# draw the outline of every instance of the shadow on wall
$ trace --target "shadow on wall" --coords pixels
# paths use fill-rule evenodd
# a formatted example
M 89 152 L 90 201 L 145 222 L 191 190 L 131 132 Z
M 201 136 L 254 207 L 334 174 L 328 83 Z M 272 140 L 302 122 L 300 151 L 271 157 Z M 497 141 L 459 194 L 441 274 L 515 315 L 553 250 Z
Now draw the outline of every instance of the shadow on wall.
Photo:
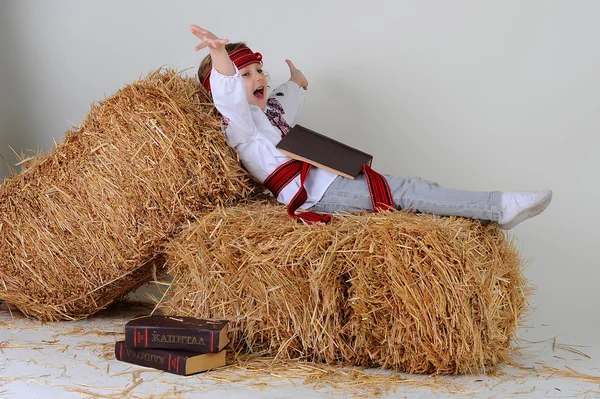
M 19 20 L 17 11 L 18 3 L 1 1 L 0 7 L 0 63 L 0 182 L 9 176 L 11 166 L 18 173 L 19 167 L 13 166 L 19 161 L 11 148 L 19 154 L 23 151 L 27 155 L 32 155 L 37 148 L 39 140 L 28 120 L 29 110 L 26 94 L 23 89 L 28 87 L 21 72 L 24 61 L 23 53 L 27 48 L 26 43 L 20 43 L 20 36 L 16 25 Z M 24 149 L 32 149 L 32 152 Z

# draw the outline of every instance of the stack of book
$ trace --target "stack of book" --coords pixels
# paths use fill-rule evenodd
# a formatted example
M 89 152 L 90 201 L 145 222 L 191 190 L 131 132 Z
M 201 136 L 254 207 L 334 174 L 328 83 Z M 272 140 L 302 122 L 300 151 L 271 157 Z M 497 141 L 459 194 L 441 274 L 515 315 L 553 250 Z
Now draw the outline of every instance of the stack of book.
M 218 320 L 156 315 L 135 317 L 125 325 L 125 340 L 116 342 L 115 347 L 115 355 L 117 360 L 143 366 L 150 367 L 181 375 L 189 375 L 225 366 L 226 362 L 226 350 L 222 349 L 229 343 L 228 336 L 228 320 Z

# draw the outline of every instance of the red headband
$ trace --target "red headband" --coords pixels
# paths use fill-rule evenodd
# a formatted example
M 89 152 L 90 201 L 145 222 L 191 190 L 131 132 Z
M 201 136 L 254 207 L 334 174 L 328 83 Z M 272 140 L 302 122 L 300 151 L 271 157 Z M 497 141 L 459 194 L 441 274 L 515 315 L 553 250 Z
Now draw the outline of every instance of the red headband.
M 255 53 L 245 45 L 233 51 L 229 55 L 230 59 L 236 66 L 238 70 L 255 63 L 262 65 L 262 55 L 257 52 Z M 202 80 L 202 84 L 210 94 L 211 90 L 210 83 L 210 78 L 212 66 L 206 73 Z

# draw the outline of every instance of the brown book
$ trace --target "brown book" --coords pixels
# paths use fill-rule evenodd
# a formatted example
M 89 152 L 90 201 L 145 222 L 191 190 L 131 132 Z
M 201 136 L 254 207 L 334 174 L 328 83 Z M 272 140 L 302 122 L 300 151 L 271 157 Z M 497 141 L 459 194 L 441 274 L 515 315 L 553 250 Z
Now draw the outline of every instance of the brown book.
M 125 342 L 131 348 L 151 348 L 177 350 L 182 350 L 199 353 L 219 353 L 228 343 L 228 321 L 196 318 L 192 317 L 183 317 L 156 315 L 149 315 L 136 317 L 125 324 Z
M 363 164 L 370 166 L 373 158 L 371 155 L 297 124 L 281 140 L 275 148 L 292 158 L 304 161 L 320 168 L 325 169 L 342 176 L 353 179 L 361 173 Z
M 128 347 L 124 341 L 118 341 L 115 345 L 115 356 L 117 360 L 161 370 L 180 375 L 189 375 L 221 367 L 226 365 L 226 351 L 222 351 L 218 353 L 206 353 L 200 354 L 192 352 L 182 351 L 176 351 L 160 349 L 135 349 Z

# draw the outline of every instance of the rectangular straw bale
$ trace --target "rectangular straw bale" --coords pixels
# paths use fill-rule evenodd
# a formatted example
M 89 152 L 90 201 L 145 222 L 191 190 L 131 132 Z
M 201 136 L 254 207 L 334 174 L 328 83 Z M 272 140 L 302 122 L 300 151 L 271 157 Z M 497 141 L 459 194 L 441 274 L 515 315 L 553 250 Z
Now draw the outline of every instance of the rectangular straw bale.
M 525 306 L 525 280 L 521 272 L 519 257 L 512 244 L 495 223 L 485 226 L 475 220 L 398 212 L 336 215 L 331 224 L 323 226 L 305 225 L 288 218 L 282 205 L 254 203 L 216 210 L 188 226 L 182 235 L 172 241 L 167 252 L 169 271 L 174 279 L 158 306 L 167 313 L 230 319 L 234 326 L 232 344 L 236 351 L 258 352 L 274 356 L 315 360 L 333 364 L 377 366 L 416 373 L 444 374 L 481 372 L 508 358 L 511 341 Z
M 195 217 L 219 204 L 232 204 L 251 195 L 254 185 L 226 143 L 220 128 L 220 119 L 204 90 L 194 79 L 184 77 L 172 70 L 157 70 L 93 106 L 81 125 L 66 132 L 64 140 L 48 153 L 39 155 L 22 165 L 23 170 L 0 185 L 0 298 L 16 306 L 27 315 L 49 320 L 81 318 L 97 312 L 150 279 L 153 267 L 162 266 L 160 251 L 165 242 L 177 232 L 182 222 Z

